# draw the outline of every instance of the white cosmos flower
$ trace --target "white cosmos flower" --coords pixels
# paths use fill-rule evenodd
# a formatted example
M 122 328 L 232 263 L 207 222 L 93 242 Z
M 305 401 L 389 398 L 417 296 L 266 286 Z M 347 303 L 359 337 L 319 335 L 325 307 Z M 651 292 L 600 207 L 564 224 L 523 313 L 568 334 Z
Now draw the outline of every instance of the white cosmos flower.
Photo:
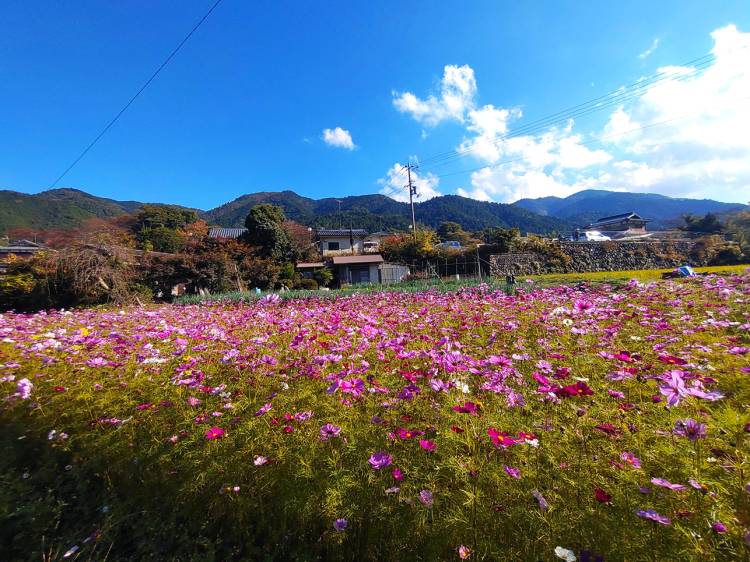
M 555 555 L 559 558 L 568 562 L 576 562 L 576 557 L 573 551 L 564 548 L 559 546 L 557 546 L 554 550 Z

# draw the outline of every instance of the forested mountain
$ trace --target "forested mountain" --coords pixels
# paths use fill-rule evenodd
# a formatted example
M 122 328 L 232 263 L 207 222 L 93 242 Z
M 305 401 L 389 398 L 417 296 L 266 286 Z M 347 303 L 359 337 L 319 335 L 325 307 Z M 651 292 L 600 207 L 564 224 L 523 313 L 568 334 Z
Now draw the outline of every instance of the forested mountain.
M 648 226 L 652 229 L 660 229 L 671 228 L 681 224 L 683 214 L 702 215 L 709 212 L 719 214 L 743 208 L 743 204 L 727 203 L 706 199 L 673 198 L 657 194 L 620 192 L 601 190 L 583 190 L 565 198 L 547 197 L 535 199 L 522 199 L 512 204 L 541 215 L 556 217 L 581 226 L 593 221 L 600 217 L 633 211 L 652 221 Z
M 434 228 L 444 221 L 459 222 L 465 230 L 474 231 L 489 227 L 517 227 L 523 232 L 543 234 L 567 234 L 573 229 L 603 216 L 633 211 L 652 221 L 648 227 L 655 229 L 674 227 L 682 223 L 682 216 L 686 214 L 725 213 L 744 208 L 743 204 L 731 204 L 711 200 L 677 199 L 660 195 L 591 190 L 586 190 L 565 198 L 551 197 L 520 200 L 512 204 L 491 203 L 452 195 L 438 197 L 415 204 L 416 219 L 420 224 Z M 277 192 L 258 192 L 244 195 L 212 210 L 199 212 L 201 217 L 211 224 L 223 226 L 242 226 L 249 211 L 256 204 L 269 203 L 281 206 L 288 218 L 312 227 L 345 228 L 362 228 L 372 231 L 384 229 L 407 229 L 412 220 L 410 206 L 381 194 L 350 196 L 339 198 L 311 199 L 288 190 Z M 18 227 L 39 230 L 62 228 L 74 228 L 91 218 L 104 218 L 136 213 L 143 203 L 136 201 L 119 201 L 95 196 L 76 189 L 65 188 L 46 191 L 33 195 L 10 191 L 0 191 L 0 234 Z

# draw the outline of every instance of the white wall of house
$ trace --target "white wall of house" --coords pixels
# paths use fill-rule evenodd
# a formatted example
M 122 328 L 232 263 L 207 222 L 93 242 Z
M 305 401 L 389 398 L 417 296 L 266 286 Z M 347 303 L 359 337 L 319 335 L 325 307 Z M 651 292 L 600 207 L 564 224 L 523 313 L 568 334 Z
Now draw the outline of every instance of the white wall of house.
M 324 256 L 353 254 L 361 254 L 364 250 L 363 240 L 355 238 L 354 241 L 353 252 L 349 237 L 321 237 L 320 242 L 321 251 Z

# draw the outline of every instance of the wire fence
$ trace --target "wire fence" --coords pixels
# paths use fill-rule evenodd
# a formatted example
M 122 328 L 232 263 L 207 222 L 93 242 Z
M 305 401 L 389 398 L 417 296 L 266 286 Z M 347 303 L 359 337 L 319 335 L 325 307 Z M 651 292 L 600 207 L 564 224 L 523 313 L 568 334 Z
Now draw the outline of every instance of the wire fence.
M 431 279 L 436 280 L 487 280 L 490 276 L 490 262 L 480 256 L 465 255 L 452 259 L 445 258 L 439 259 L 400 260 L 390 267 L 408 267 L 409 273 L 403 280 Z

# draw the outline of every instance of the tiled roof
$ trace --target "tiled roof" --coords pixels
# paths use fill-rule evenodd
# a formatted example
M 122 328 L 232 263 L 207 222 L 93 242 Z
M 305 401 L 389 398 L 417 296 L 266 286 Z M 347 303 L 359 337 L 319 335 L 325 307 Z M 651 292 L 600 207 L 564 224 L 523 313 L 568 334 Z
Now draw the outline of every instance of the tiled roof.
M 236 239 L 243 235 L 248 230 L 245 228 L 234 228 L 214 227 L 210 229 L 208 236 L 211 238 L 231 238 Z
M 603 217 L 596 220 L 593 224 L 604 223 L 631 218 L 643 220 L 639 215 L 634 212 L 630 212 L 628 213 L 624 213 L 611 216 Z
M 317 236 L 322 237 L 347 237 L 351 236 L 360 237 L 367 236 L 367 231 L 363 229 L 321 229 L 316 231 Z
M 337 256 L 332 258 L 333 265 L 362 264 L 370 264 L 383 263 L 383 257 L 379 254 L 368 254 L 370 255 L 347 256 Z

